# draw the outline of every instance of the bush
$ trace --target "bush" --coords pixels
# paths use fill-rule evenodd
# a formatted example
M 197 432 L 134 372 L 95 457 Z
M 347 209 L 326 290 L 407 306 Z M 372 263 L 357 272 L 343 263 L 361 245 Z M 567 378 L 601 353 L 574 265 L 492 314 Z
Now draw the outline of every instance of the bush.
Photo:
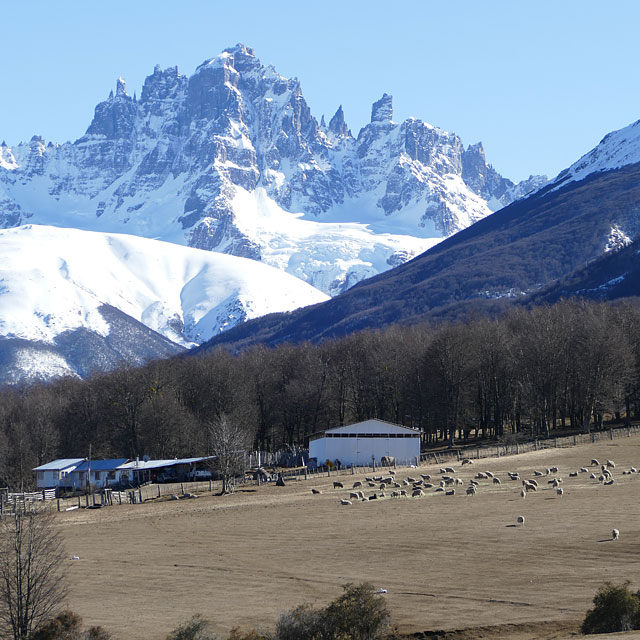
M 196 615 L 185 623 L 176 628 L 167 636 L 167 640 L 221 640 L 219 636 L 212 631 L 210 622 L 198 615 Z
M 44 623 L 30 636 L 30 640 L 111 640 L 111 636 L 106 630 L 99 626 L 90 628 L 82 632 L 82 618 L 74 612 L 69 610 L 64 610 L 56 616 L 48 620 Z
M 582 632 L 586 634 L 619 632 L 640 628 L 640 596 L 631 592 L 628 581 L 620 585 L 615 585 L 610 582 L 604 583 L 598 590 L 593 600 L 594 608 L 589 610 L 582 626 Z
M 276 625 L 275 636 L 276 640 L 298 640 L 302 638 L 306 640 L 323 640 L 327 635 L 325 627 L 325 614 L 324 610 L 315 609 L 308 605 L 302 605 L 290 611 L 281 615 Z

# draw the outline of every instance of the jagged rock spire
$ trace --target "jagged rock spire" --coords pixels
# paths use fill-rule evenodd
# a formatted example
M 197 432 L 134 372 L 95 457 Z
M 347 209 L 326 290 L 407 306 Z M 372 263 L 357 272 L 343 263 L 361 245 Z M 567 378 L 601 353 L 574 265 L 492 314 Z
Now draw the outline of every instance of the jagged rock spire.
M 116 96 L 127 96 L 125 80 L 121 77 L 117 79 L 116 90 Z
M 380 99 L 374 103 L 372 107 L 371 120 L 372 123 L 377 122 L 391 122 L 393 114 L 392 97 L 391 95 L 384 93 Z
M 344 113 L 341 104 L 334 115 L 331 119 L 329 123 L 329 130 L 335 135 L 340 137 L 344 136 L 348 136 L 350 132 L 345 122 Z

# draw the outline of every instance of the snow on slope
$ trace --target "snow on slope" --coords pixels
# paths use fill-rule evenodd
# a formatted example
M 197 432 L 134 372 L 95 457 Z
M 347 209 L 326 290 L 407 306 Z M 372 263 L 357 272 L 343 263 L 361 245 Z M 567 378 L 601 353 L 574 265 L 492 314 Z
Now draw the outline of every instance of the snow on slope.
M 640 162 L 640 120 L 621 129 L 607 134 L 596 147 L 583 156 L 579 160 L 559 174 L 554 181 L 559 183 L 558 187 L 572 181 L 578 181 L 582 180 L 592 173 L 616 169 L 623 166 Z
M 326 300 L 327 296 L 309 285 L 281 271 L 255 261 L 128 235 L 91 232 L 35 225 L 0 230 L 0 336 L 50 342 L 58 335 L 67 330 L 83 327 L 104 335 L 110 328 L 98 310 L 102 304 L 109 304 L 175 342 L 185 345 L 201 342 L 243 321 L 276 311 L 285 311 Z

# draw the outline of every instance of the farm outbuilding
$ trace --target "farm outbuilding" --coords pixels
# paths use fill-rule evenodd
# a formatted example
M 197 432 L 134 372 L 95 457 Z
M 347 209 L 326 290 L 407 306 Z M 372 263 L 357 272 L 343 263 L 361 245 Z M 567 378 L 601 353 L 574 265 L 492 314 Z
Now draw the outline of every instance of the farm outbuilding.
M 33 469 L 36 474 L 37 488 L 51 488 L 63 485 L 70 481 L 72 471 L 79 465 L 84 462 L 85 458 L 73 458 L 71 459 L 58 459 L 43 465 L 41 465 Z
M 316 459 L 320 466 L 328 460 L 340 462 L 342 466 L 380 464 L 383 457 L 393 457 L 398 464 L 415 464 L 420 458 L 420 449 L 421 435 L 419 430 L 394 424 L 376 419 L 371 419 L 362 422 L 330 429 L 310 435 L 309 443 L 309 457 Z

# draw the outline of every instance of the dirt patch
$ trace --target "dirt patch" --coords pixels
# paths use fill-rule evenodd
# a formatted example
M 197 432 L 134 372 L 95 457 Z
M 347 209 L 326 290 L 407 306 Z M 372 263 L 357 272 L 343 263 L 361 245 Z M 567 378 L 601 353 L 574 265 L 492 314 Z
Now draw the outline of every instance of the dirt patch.
M 456 467 L 464 483 L 452 497 L 430 488 L 422 498 L 382 499 L 341 506 L 353 481 L 364 481 L 364 475 L 339 475 L 346 489 L 332 489 L 333 476 L 288 483 L 284 488 L 267 485 L 233 495 L 110 507 L 93 511 L 78 510 L 58 515 L 68 554 L 81 557 L 67 565 L 72 589 L 68 605 L 82 615 L 87 624 L 102 624 L 118 638 L 159 638 L 197 612 L 210 618 L 222 633 L 234 626 L 271 628 L 280 613 L 303 603 L 324 606 L 341 592 L 341 584 L 366 580 L 386 589 L 388 604 L 401 633 L 424 633 L 428 629 L 484 634 L 514 630 L 513 639 L 560 638 L 563 624 L 583 618 L 597 588 L 606 580 L 618 582 L 640 576 L 640 474 L 623 475 L 621 470 L 640 466 L 640 436 L 580 447 L 547 450 Z M 520 499 L 521 482 L 509 480 L 506 471 L 519 471 L 523 479 L 557 464 L 565 492 L 561 498 L 538 476 L 539 490 Z M 616 460 L 615 484 L 606 488 L 583 472 L 571 478 L 568 473 L 588 465 L 592 458 Z M 475 498 L 464 495 L 470 478 L 481 470 L 490 470 L 500 478 L 501 485 L 483 479 Z M 437 465 L 397 472 L 398 480 L 425 472 L 440 480 Z M 610 539 L 612 527 L 621 530 L 618 542 Z M 540 621 L 553 625 L 537 636 Z M 450 638 L 493 637 L 489 635 L 459 635 Z M 524 526 L 514 526 L 519 515 L 526 517 Z M 323 492 L 313 496 L 312 487 Z

